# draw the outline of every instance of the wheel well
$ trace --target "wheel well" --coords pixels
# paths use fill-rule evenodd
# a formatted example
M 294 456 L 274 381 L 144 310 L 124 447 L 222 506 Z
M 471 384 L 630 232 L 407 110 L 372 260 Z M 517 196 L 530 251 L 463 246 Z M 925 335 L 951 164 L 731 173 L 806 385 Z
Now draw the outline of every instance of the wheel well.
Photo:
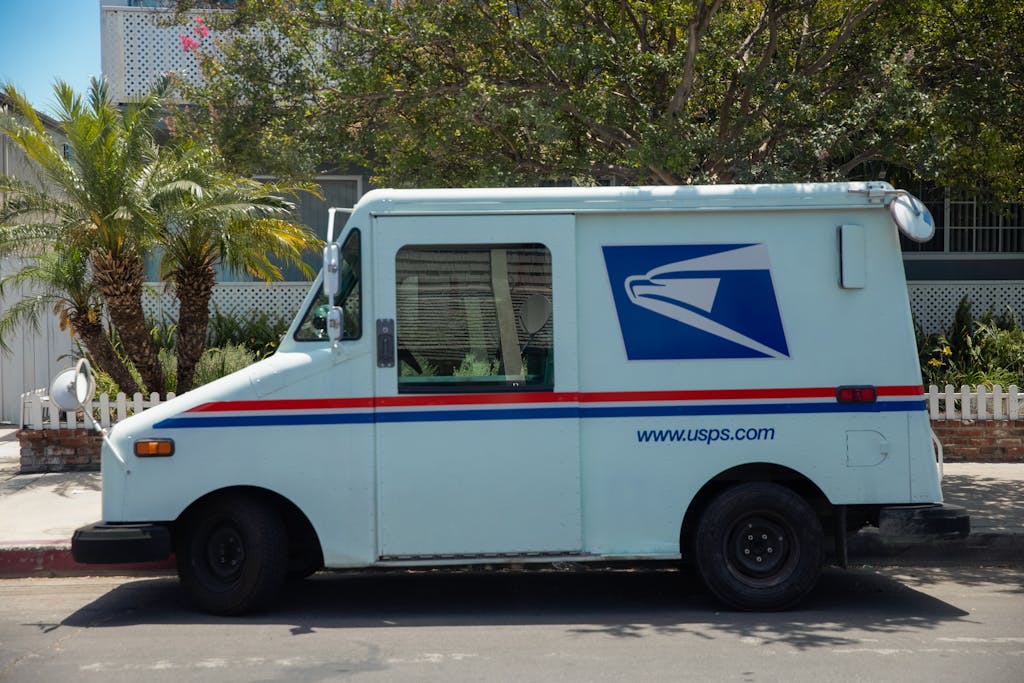
M 693 498 L 684 516 L 680 531 L 679 543 L 680 551 L 684 559 L 688 559 L 690 554 L 688 540 L 695 529 L 703 511 L 707 506 L 720 492 L 737 484 L 749 482 L 768 482 L 780 484 L 792 490 L 806 500 L 817 513 L 822 522 L 823 528 L 828 529 L 826 522 L 832 515 L 832 507 L 829 500 L 817 485 L 805 476 L 794 470 L 780 465 L 769 463 L 753 463 L 735 467 L 720 473 L 705 484 Z
M 177 545 L 185 524 L 190 516 L 208 502 L 222 496 L 242 494 L 279 511 L 284 522 L 289 544 L 289 555 L 294 556 L 306 552 L 313 552 L 322 561 L 322 550 L 318 536 L 307 516 L 291 501 L 278 493 L 258 487 L 246 486 L 234 486 L 209 492 L 192 503 L 178 516 L 173 525 L 173 534 L 175 546 Z

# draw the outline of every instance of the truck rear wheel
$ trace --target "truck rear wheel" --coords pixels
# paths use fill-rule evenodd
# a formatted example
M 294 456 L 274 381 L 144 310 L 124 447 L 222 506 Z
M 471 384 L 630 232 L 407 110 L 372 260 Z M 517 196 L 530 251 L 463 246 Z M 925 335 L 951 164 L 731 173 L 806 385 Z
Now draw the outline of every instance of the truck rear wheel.
M 287 539 L 284 522 L 276 509 L 244 495 L 232 495 L 218 498 L 203 505 L 188 516 L 177 554 L 178 573 L 184 587 L 199 608 L 210 613 L 225 615 L 240 614 L 264 607 L 276 596 L 284 582 L 288 568 Z
M 724 603 L 741 610 L 783 610 L 794 606 L 812 590 L 821 574 L 823 537 L 819 519 L 808 503 L 790 489 L 777 484 L 762 482 L 749 482 L 727 489 L 712 500 L 702 515 L 696 531 L 695 552 L 698 570 L 709 590 Z

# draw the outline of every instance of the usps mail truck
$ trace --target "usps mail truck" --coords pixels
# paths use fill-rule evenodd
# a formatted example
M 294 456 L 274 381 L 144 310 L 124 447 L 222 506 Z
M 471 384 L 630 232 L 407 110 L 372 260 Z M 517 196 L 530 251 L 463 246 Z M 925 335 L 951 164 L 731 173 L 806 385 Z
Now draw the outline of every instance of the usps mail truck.
M 334 209 L 323 271 L 273 357 L 118 423 L 106 438 L 102 458 L 102 522 L 77 530 L 72 549 L 78 562 L 135 562 L 175 556 L 181 581 L 200 608 L 217 613 L 239 613 L 269 604 L 286 580 L 328 568 L 673 560 L 691 561 L 712 594 L 736 609 L 788 609 L 812 591 L 827 555 L 843 563 L 847 534 L 870 524 L 902 540 L 967 534 L 968 516 L 941 504 L 941 454 L 928 425 L 898 235 L 924 240 L 932 234 L 931 218 L 920 201 L 884 183 L 795 185 L 371 191 L 357 203 L 334 241 Z

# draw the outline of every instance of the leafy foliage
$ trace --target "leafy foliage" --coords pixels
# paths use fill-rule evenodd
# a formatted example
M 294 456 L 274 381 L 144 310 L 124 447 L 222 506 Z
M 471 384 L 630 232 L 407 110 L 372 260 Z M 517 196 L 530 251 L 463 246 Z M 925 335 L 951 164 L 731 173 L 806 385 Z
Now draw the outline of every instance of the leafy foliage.
M 217 311 L 211 317 L 207 342 L 208 346 L 213 347 L 243 346 L 254 355 L 257 360 L 265 358 L 273 354 L 276 350 L 291 321 L 286 316 L 273 317 L 266 313 L 253 316 L 228 316 Z
M 60 81 L 54 87 L 57 123 L 71 153 L 54 137 L 22 94 L 9 84 L 3 88 L 4 99 L 12 104 L 12 111 L 0 111 L 0 133 L 7 135 L 32 163 L 42 185 L 0 176 L 0 256 L 21 255 L 40 259 L 16 277 L 44 287 L 44 294 L 15 305 L 14 312 L 0 319 L 0 336 L 15 324 L 36 322 L 40 304 L 51 302 L 79 336 L 98 365 L 131 391 L 139 386 L 130 371 L 136 370 L 147 390 L 163 393 L 168 385 L 164 366 L 142 309 L 143 255 L 154 249 L 160 252 L 162 276 L 173 284 L 180 306 L 177 324 L 175 385 L 180 392 L 191 388 L 194 369 L 205 347 L 208 306 L 217 267 L 223 265 L 268 281 L 282 278 L 278 263 L 296 264 L 309 274 L 300 254 L 319 242 L 312 233 L 288 220 L 294 207 L 283 195 L 309 186 L 262 183 L 230 173 L 217 149 L 186 137 L 157 144 L 155 128 L 163 109 L 167 81 L 161 81 L 145 96 L 122 109 L 112 102 L 106 82 L 94 79 L 85 98 Z M 73 256 L 78 266 L 74 282 L 53 266 L 70 263 Z M 111 349 L 110 338 L 115 332 L 127 362 Z M 56 253 L 55 259 L 39 258 L 39 254 Z M 110 319 L 113 330 L 105 330 L 103 320 Z
M 943 0 L 818 0 L 735 2 L 720 0 L 465 0 L 362 3 L 345 0 L 266 0 L 207 17 L 213 32 L 197 44 L 206 85 L 187 89 L 187 98 L 200 104 L 178 118 L 176 125 L 217 141 L 231 159 L 249 171 L 305 175 L 325 161 L 372 168 L 378 182 L 393 185 L 534 185 L 545 182 L 691 183 L 820 180 L 873 177 L 897 165 L 953 185 L 988 185 L 1004 194 L 1024 193 L 1024 151 L 1018 131 L 1024 98 L 1020 28 L 1024 23 L 1024 6 L 1012 0 L 977 3 Z M 200 3 L 180 0 L 175 4 L 183 13 Z
M 924 384 L 942 387 L 948 384 L 958 387 L 963 385 L 974 386 L 979 384 L 1024 387 L 1024 332 L 1011 310 L 999 318 L 988 312 L 977 320 L 972 319 L 970 301 L 966 297 L 960 302 L 949 334 L 918 335 L 919 354 Z

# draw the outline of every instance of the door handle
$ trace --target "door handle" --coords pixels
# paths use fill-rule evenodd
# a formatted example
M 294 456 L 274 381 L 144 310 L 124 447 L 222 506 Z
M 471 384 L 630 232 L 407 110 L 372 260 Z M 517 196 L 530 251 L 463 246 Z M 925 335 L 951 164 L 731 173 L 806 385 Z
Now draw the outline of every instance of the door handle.
M 395 348 L 394 331 L 395 327 L 393 319 L 378 319 L 376 322 L 377 344 L 377 366 L 380 368 L 389 368 L 395 366 Z

